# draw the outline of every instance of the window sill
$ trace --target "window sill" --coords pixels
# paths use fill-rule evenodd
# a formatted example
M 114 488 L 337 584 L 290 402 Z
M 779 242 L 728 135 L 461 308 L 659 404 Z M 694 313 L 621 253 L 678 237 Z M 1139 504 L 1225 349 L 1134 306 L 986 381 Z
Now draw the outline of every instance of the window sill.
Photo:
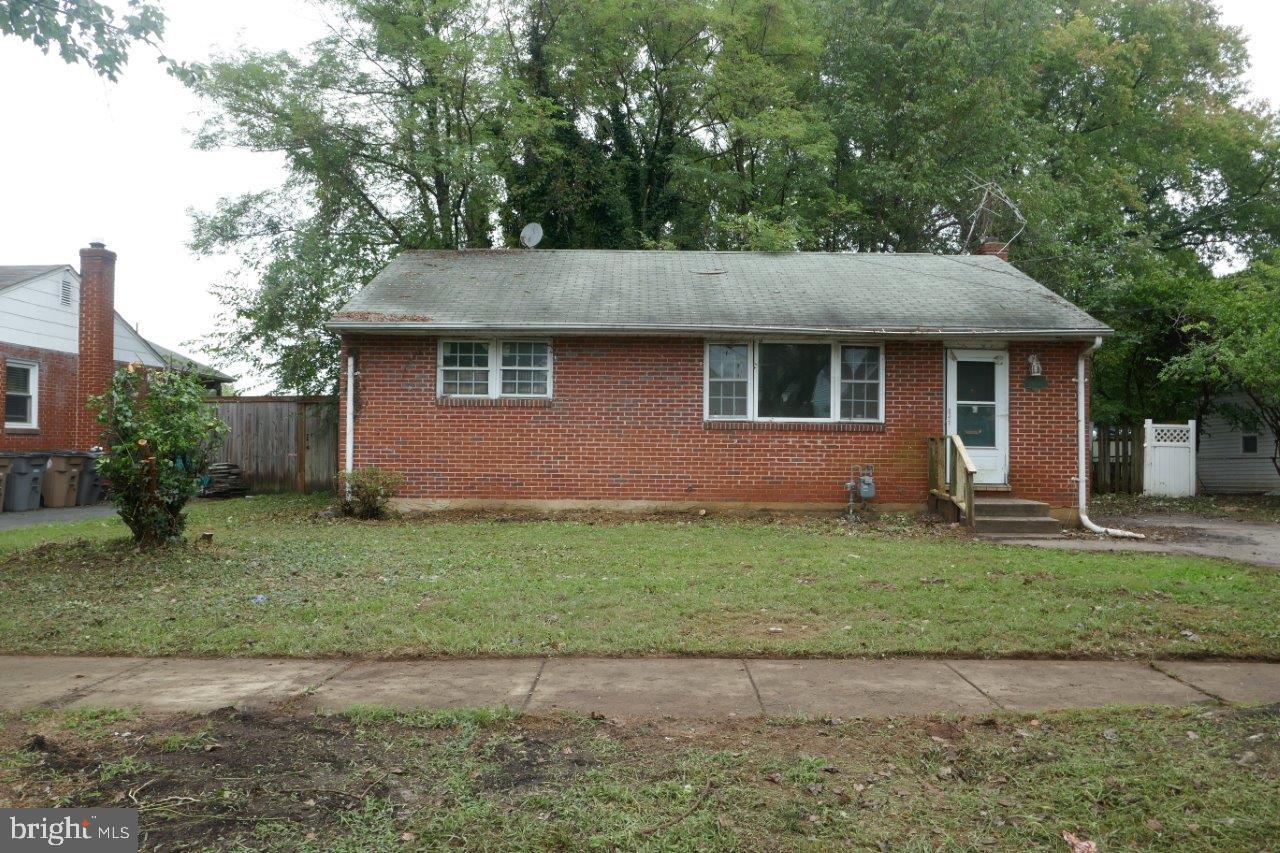
M 704 420 L 703 425 L 704 430 L 721 431 L 756 430 L 777 431 L 826 432 L 884 433 L 885 423 L 853 422 L 793 422 L 718 420 Z
M 4 433 L 10 435 L 36 435 L 40 433 L 39 427 L 28 427 L 10 426 L 6 425 L 4 429 Z
M 437 405 L 443 407 L 517 408 L 550 408 L 553 404 L 552 398 L 490 397 L 442 397 L 437 397 Z

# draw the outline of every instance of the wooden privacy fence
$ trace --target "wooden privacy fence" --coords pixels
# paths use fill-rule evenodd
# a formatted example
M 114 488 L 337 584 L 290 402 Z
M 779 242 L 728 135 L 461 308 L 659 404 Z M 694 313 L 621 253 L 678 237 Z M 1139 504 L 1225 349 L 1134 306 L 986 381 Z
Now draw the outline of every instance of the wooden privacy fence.
M 1142 494 L 1143 490 L 1143 427 L 1135 425 L 1117 425 L 1095 424 L 1092 445 L 1092 491 L 1097 494 L 1112 493 Z
M 336 399 L 322 396 L 269 396 L 265 397 L 219 397 L 206 399 L 217 407 L 218 415 L 229 428 L 214 461 L 232 463 L 241 468 L 253 492 L 307 492 L 332 490 L 337 470 L 338 430 Z

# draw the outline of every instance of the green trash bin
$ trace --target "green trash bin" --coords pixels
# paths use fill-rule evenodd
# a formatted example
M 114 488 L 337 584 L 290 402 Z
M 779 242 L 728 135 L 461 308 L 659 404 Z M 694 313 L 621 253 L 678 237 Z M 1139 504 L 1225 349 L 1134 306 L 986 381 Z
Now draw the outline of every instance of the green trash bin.
M 11 453 L 3 455 L 11 462 L 6 478 L 6 486 L 3 501 L 3 510 L 8 511 L 27 511 L 39 508 L 41 496 L 43 473 L 50 456 L 46 453 Z
M 48 464 L 43 473 L 42 488 L 42 495 L 44 506 L 52 508 L 72 507 L 76 505 L 79 488 L 79 478 L 86 459 L 82 455 L 72 452 L 61 452 L 55 451 L 50 454 Z

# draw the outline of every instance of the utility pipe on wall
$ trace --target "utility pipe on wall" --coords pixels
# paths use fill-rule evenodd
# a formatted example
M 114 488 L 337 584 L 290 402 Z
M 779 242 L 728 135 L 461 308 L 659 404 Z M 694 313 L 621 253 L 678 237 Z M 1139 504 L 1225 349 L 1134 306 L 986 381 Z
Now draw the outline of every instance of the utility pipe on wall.
M 355 360 L 353 355 L 349 354 L 347 360 L 345 430 L 345 470 L 348 475 L 353 471 L 354 433 L 354 411 L 355 397 L 354 393 L 355 377 Z M 349 497 L 350 486 L 348 481 L 347 488 Z
M 1083 351 L 1079 357 L 1077 368 L 1078 438 L 1078 507 L 1081 524 L 1087 529 L 1095 533 L 1120 538 L 1144 539 L 1145 535 L 1129 531 L 1103 527 L 1092 521 L 1087 514 L 1088 482 L 1087 457 L 1087 429 L 1085 385 L 1086 375 L 1086 359 L 1101 346 L 1103 338 L 1097 337 L 1092 345 Z

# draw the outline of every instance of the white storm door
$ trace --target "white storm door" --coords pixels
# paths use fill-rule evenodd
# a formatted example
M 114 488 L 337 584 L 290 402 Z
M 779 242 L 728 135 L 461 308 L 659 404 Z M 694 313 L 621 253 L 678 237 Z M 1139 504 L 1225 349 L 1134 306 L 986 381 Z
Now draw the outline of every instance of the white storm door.
M 1009 413 L 1008 404 L 1008 356 L 1004 351 L 982 350 L 948 350 L 946 361 L 947 378 L 946 434 L 958 434 L 977 470 L 975 483 L 1000 485 L 1008 482 Z

